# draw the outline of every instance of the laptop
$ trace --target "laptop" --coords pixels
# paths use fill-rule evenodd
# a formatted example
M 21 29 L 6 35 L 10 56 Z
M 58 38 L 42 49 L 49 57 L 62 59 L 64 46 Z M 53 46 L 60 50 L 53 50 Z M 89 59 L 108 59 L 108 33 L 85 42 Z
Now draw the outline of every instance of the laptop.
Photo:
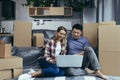
M 84 55 L 60 55 L 56 56 L 56 63 L 58 67 L 81 67 L 82 66 L 83 56 Z

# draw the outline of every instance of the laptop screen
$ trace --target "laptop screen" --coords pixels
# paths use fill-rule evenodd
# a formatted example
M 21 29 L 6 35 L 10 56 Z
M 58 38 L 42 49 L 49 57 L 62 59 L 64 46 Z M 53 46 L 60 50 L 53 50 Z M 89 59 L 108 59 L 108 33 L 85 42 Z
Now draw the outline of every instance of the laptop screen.
M 84 55 L 60 55 L 56 56 L 56 63 L 58 67 L 81 67 L 82 66 L 83 56 Z

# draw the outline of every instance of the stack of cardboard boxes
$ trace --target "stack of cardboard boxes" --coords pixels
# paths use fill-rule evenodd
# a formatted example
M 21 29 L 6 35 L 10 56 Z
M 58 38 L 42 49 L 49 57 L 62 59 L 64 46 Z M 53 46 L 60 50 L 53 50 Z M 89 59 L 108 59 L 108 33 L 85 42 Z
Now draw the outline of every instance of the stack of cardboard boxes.
M 115 24 L 117 23 L 114 21 L 110 21 L 108 22 L 92 23 L 84 23 L 83 26 L 83 36 L 87 37 L 90 42 L 91 46 L 97 46 L 98 48 L 99 57 L 99 61 L 101 66 L 101 69 L 104 74 L 111 75 L 120 76 L 120 61 L 119 63 L 120 59 L 120 34 L 119 36 L 120 30 L 120 26 Z
M 34 40 L 33 45 L 37 47 L 44 47 L 44 34 L 42 33 L 34 33 L 33 36 Z
M 98 46 L 98 28 L 101 26 L 115 26 L 116 24 L 116 22 L 114 21 L 109 21 L 107 22 L 93 23 L 84 23 L 83 26 L 83 37 L 84 35 L 87 39 L 88 38 L 89 41 L 91 46 Z
M 15 56 L 12 56 L 11 53 L 11 44 L 6 44 L 2 39 L 0 42 L 0 80 L 8 79 L 13 78 L 15 78 L 22 74 L 23 63 L 23 59 L 19 57 Z M 32 33 L 32 24 L 31 22 L 19 21 L 14 21 L 14 42 L 13 46 L 20 47 L 31 47 Z M 32 36 L 34 36 L 34 46 L 39 47 L 43 47 L 44 45 L 44 37 L 43 33 L 36 33 Z
M 32 35 L 32 22 L 24 21 L 14 21 L 14 46 L 21 47 L 31 47 L 32 43 L 32 38 L 33 36 L 33 45 L 36 47 L 44 47 L 44 34 L 42 33 L 35 33 Z
M 14 46 L 21 47 L 31 47 L 31 46 L 32 37 L 31 39 L 32 35 L 31 37 L 32 33 L 32 23 L 31 22 L 23 21 L 14 21 Z
M 98 23 L 84 23 L 83 26 L 83 36 L 87 38 L 89 41 L 91 46 L 97 46 L 97 29 L 99 25 Z
M 119 36 L 120 30 L 120 26 L 118 25 L 109 25 L 111 26 L 107 25 L 102 26 L 104 25 L 100 26 L 99 27 L 98 31 L 99 43 L 99 60 L 102 68 L 102 72 L 103 72 L 108 75 L 120 76 L 120 61 L 119 63 L 120 59 L 120 34 Z
M 7 44 L 3 41 L 0 41 L 0 80 L 8 79 L 18 77 L 22 72 L 23 62 L 22 58 L 15 56 L 11 56 L 11 44 Z

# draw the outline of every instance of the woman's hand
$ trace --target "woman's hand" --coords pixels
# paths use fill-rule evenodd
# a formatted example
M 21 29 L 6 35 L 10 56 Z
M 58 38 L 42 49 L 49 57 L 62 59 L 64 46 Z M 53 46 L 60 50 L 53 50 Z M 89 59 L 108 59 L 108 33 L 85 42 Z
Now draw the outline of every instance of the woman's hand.
M 53 59 L 49 61 L 49 63 L 54 64 L 56 64 L 56 59 Z
M 53 59 L 53 64 L 56 64 L 56 59 Z

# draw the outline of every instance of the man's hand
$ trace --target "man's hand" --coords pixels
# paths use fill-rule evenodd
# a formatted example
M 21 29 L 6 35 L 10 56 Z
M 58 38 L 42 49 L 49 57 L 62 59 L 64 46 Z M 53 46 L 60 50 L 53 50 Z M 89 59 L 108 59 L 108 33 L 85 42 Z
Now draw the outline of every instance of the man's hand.
M 82 51 L 79 53 L 73 54 L 76 55 L 84 55 L 84 51 Z

